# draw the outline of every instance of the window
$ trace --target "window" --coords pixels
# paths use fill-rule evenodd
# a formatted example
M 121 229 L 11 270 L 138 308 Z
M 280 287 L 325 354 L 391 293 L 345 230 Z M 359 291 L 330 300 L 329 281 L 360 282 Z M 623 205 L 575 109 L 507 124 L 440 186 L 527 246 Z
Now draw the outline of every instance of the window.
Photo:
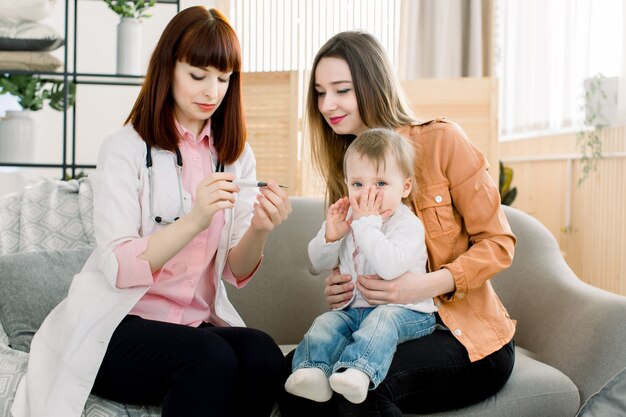
M 500 130 L 504 140 L 522 136 L 543 135 L 565 130 L 578 130 L 582 124 L 582 101 L 584 80 L 600 73 L 606 76 L 621 76 L 625 49 L 623 29 L 625 9 L 622 0 L 528 0 L 521 2 L 498 0 L 496 4 L 496 74 L 500 79 Z

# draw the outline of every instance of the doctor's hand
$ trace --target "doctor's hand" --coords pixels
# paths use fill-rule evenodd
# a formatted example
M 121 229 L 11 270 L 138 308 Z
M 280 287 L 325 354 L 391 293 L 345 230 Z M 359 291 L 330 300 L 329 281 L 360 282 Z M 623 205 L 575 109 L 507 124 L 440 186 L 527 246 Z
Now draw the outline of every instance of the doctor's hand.
M 220 210 L 234 207 L 235 201 L 235 193 L 239 191 L 239 187 L 231 182 L 235 179 L 235 174 L 222 172 L 218 173 L 213 173 L 209 175 L 197 185 L 194 204 L 189 214 L 194 219 L 194 223 L 198 226 L 201 231 L 209 227 L 212 220 L 213 215 Z
M 251 221 L 251 226 L 254 230 L 267 232 L 271 231 L 277 226 L 287 219 L 292 210 L 291 204 L 285 191 L 274 181 L 268 181 L 266 186 L 259 189 L 260 193 L 254 206 L 254 214 Z

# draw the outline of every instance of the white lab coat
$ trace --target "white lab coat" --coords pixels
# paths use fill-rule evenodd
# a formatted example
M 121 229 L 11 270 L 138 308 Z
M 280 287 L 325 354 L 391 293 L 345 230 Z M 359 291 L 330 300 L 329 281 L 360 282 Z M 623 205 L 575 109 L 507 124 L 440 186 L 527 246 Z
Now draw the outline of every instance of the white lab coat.
M 118 265 L 113 250 L 119 243 L 151 234 L 160 227 L 150 217 L 147 169 L 145 165 L 146 145 L 131 126 L 127 126 L 105 140 L 100 151 L 97 171 L 90 175 L 94 196 L 94 223 L 97 246 L 80 273 L 75 276 L 67 296 L 48 316 L 32 341 L 27 373 L 20 382 L 11 411 L 14 417 L 80 417 L 113 332 L 121 321 L 149 288 L 148 286 L 119 289 L 115 287 Z M 254 188 L 241 188 L 234 209 L 225 211 L 225 225 L 216 254 L 215 279 L 217 291 L 214 312 L 224 325 L 244 326 L 243 321 L 228 300 L 221 277 L 229 249 L 236 245 L 250 224 L 258 191 Z M 171 218 L 178 216 L 180 202 L 175 157 L 173 153 L 152 148 L 155 215 Z M 248 144 L 237 162 L 224 168 L 226 172 L 233 172 L 237 178 L 255 179 L 255 161 L 251 148 Z M 191 208 L 191 196 L 185 192 L 186 212 Z

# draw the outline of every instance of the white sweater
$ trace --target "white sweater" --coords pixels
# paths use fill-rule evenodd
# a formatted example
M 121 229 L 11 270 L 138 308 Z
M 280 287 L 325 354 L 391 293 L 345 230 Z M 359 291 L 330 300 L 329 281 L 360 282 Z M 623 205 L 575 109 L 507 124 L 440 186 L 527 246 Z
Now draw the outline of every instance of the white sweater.
M 393 215 L 383 221 L 381 216 L 366 216 L 352 222 L 350 233 L 340 240 L 326 244 L 325 235 L 325 221 L 314 239 L 308 245 L 309 256 L 314 267 L 319 270 L 332 269 L 338 266 L 341 273 L 351 275 L 353 282 L 358 275 L 368 275 L 375 274 L 386 280 L 391 280 L 407 272 L 426 273 L 427 256 L 424 227 L 418 217 L 405 205 L 400 205 Z M 402 305 L 407 308 L 428 313 L 437 311 L 432 298 L 414 304 Z M 370 306 L 355 289 L 352 299 L 340 308 Z M 347 214 L 348 219 L 351 215 L 351 210 Z

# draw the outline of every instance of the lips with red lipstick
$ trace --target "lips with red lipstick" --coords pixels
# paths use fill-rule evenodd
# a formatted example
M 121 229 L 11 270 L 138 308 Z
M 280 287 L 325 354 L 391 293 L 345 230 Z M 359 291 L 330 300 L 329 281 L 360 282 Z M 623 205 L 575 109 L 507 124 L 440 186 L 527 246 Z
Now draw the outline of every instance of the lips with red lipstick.
M 341 122 L 347 115 L 342 115 L 344 116 L 339 116 L 331 117 L 329 118 L 329 122 L 333 125 L 335 125 Z
M 215 104 L 208 104 L 200 103 L 196 103 L 196 104 L 202 111 L 209 112 L 214 110 L 216 106 Z

